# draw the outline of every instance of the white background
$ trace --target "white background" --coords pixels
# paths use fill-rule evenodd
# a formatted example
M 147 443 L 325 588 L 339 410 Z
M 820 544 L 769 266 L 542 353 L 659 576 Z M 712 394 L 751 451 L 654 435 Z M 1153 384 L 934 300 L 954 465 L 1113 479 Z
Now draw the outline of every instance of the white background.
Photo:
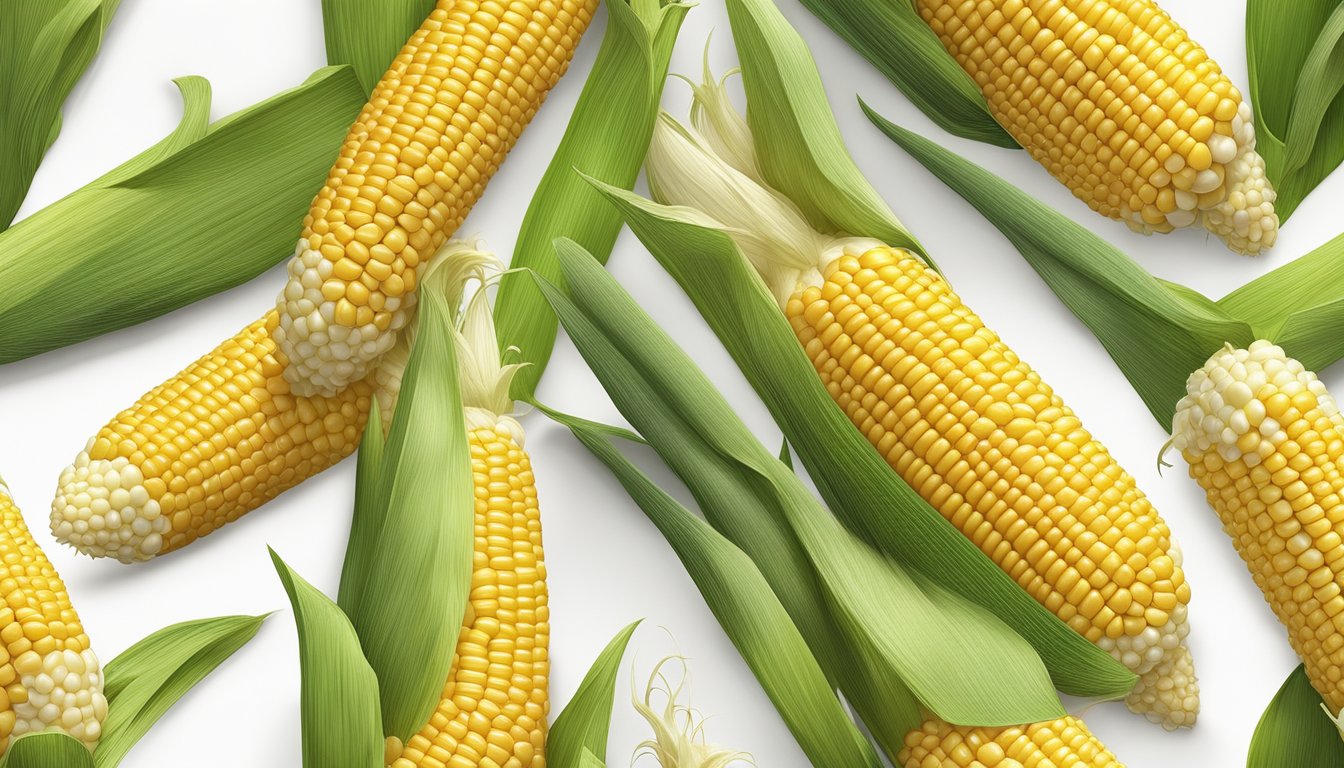
M 877 132 L 862 116 L 853 97 L 860 94 L 887 116 L 973 158 L 1111 240 L 1158 274 L 1216 297 L 1318 245 L 1337 233 L 1340 175 L 1320 187 L 1297 213 L 1271 254 L 1255 261 L 1234 255 L 1199 231 L 1146 239 L 1089 212 L 1025 155 L 974 144 L 942 134 L 874 70 L 793 0 L 778 0 L 814 49 L 843 132 L 863 169 L 930 250 L 965 300 L 1058 390 L 1161 508 L 1184 550 L 1193 593 L 1190 635 L 1203 693 L 1203 712 L 1194 731 L 1170 735 L 1112 703 L 1087 710 L 1088 723 L 1131 767 L 1240 766 L 1259 713 L 1295 662 L 1279 627 L 1194 483 L 1179 466 L 1160 477 L 1155 464 L 1164 435 L 1094 338 L 1053 296 L 992 226 Z M 350 510 L 354 463 L 346 462 L 186 551 L 135 567 L 83 558 L 51 541 L 45 520 L 58 473 L 105 420 L 269 308 L 284 277 L 278 268 L 242 287 L 144 325 L 0 369 L 0 466 L 36 535 L 64 576 L 98 653 L 106 661 L 151 630 L 188 618 L 288 608 L 265 551 L 270 543 L 310 580 L 334 594 Z M 785 768 L 807 763 L 666 544 L 612 480 L 566 433 L 534 415 L 525 419 L 543 507 L 552 604 L 553 713 L 566 702 L 592 659 L 618 628 L 639 617 L 648 620 L 632 645 L 641 675 L 674 644 L 693 659 L 695 705 L 708 715 L 711 739 L 753 753 L 759 766 Z M 124 0 L 99 56 L 66 105 L 64 130 L 42 167 L 21 216 L 49 204 L 154 142 L 174 126 L 180 111 L 171 77 L 202 74 L 214 84 L 216 118 L 298 83 L 325 62 L 318 0 Z M 257 639 L 177 706 L 128 758 L 128 765 L 285 768 L 300 764 L 297 651 L 292 618 L 286 609 L 269 620 Z M 603 13 L 578 52 L 572 72 L 557 88 L 461 232 L 483 235 L 502 254 L 510 253 L 525 206 L 560 137 L 600 41 Z M 778 434 L 727 357 L 678 290 L 626 231 L 612 256 L 612 271 L 700 362 L 768 445 L 778 445 Z M 1166 0 L 1162 3 L 1215 56 L 1244 91 L 1243 4 Z M 562 341 L 540 394 L 546 402 L 593 417 L 615 421 L 617 414 L 571 347 Z M 717 28 L 712 55 L 720 72 L 735 64 L 721 1 L 703 0 L 686 21 L 672 71 L 697 75 L 706 35 Z M 646 730 L 626 703 L 624 674 L 609 759 L 623 766 Z M 665 104 L 683 117 L 688 89 L 672 81 Z

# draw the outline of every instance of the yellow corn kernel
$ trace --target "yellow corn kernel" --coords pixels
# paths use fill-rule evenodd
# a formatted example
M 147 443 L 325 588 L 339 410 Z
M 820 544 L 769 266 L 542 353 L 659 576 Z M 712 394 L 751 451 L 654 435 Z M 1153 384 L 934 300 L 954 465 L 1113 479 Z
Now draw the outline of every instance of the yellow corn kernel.
M 12 738 L 52 729 L 64 731 L 91 749 L 98 743 L 107 708 L 100 665 L 58 573 L 33 538 L 4 483 L 0 478 L 0 559 L 5 573 L 0 592 L 0 683 L 6 687 L 0 693 L 0 754 L 4 753 Z
M 1173 424 L 1173 446 L 1180 451 L 1273 610 L 1289 632 L 1289 641 L 1303 661 L 1311 682 L 1336 715 L 1344 705 L 1344 604 L 1344 573 L 1344 478 L 1340 470 L 1344 449 L 1344 421 L 1335 402 L 1317 376 L 1269 341 L 1259 340 L 1246 349 L 1223 348 L 1187 380 L 1187 396 L 1180 401 Z
M 784 307 L 795 333 L 836 402 L 904 480 L 1046 608 L 1138 674 L 1151 672 L 1183 649 L 1189 592 L 1168 527 L 1130 477 L 1086 430 L 1066 404 L 967 307 L 940 276 L 907 251 L 857 241 L 826 267 L 819 285 L 802 284 Z M 1144 712 L 1169 727 L 1194 724 L 1194 707 L 1178 712 Z M 1198 703 L 1192 674 L 1176 696 L 1181 702 Z
M 469 433 L 476 501 L 474 572 L 468 612 L 458 643 L 456 657 L 439 706 L 427 725 L 403 746 L 389 741 L 387 763 L 392 768 L 437 768 L 460 765 L 487 768 L 543 768 L 548 708 L 549 637 L 548 604 L 539 510 L 529 458 L 518 441 L 517 422 L 502 419 L 497 426 L 475 426 Z
M 142 398 L 103 427 L 61 476 L 50 519 L 55 538 L 95 557 L 115 557 L 124 562 L 142 561 L 179 548 L 234 520 L 352 453 L 358 445 L 375 389 L 376 376 L 354 383 L 332 398 L 295 396 L 282 372 L 284 367 L 273 336 L 279 319 L 273 310 Z M 382 392 L 385 408 L 395 398 Z
M 327 183 L 315 198 L 289 269 L 289 282 L 277 300 L 280 322 L 274 336 L 290 364 L 285 374 L 296 394 L 334 394 L 365 377 L 411 318 L 419 272 L 460 224 L 553 85 L 561 77 L 597 5 L 597 0 L 441 0 L 393 63 L 350 132 Z
M 1092 735 L 1081 720 L 1068 717 L 1059 720 L 1022 727 L 998 728 L 974 728 L 955 726 L 936 719 L 927 720 L 922 727 L 907 734 L 904 747 L 898 755 L 898 764 L 904 768 L 1015 768 L 1056 766 L 1074 768 L 1123 768 L 1123 764 Z
M 1053 175 L 1093 209 L 1147 234 L 1199 223 L 1222 238 L 1237 252 L 1254 254 L 1273 245 L 1278 229 L 1274 192 L 1258 154 L 1251 109 L 1214 61 L 1151 0 L 916 0 L 921 16 L 980 88 L 995 119 Z

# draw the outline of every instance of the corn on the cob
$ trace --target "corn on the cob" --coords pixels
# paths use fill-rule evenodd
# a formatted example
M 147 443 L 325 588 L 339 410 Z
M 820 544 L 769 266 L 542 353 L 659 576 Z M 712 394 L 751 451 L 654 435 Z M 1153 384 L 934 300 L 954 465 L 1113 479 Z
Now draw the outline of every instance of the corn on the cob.
M 1344 482 L 1340 461 L 1344 454 L 1344 421 L 1334 400 L 1318 377 L 1269 341 L 1260 340 L 1245 349 L 1223 348 L 1190 377 L 1173 422 L 1173 443 L 1189 464 L 1191 476 L 1199 482 L 1275 613 L 1289 631 L 1290 642 L 1304 662 L 1310 680 L 1335 715 L 1344 707 L 1344 502 Z
M 476 501 L 474 570 L 467 613 L 441 703 L 424 728 L 404 745 L 391 738 L 386 759 L 390 768 L 544 768 L 548 706 L 548 600 L 537 494 L 520 424 L 511 416 L 512 404 L 506 393 L 517 366 L 501 366 L 492 319 L 483 289 L 468 304 L 464 325 L 457 339 L 463 403 L 466 411 Z M 487 263 L 482 252 L 449 247 L 456 252 L 439 263 L 458 267 L 458 278 L 481 274 L 475 267 Z
M 814 231 L 790 201 L 713 152 L 714 143 L 665 117 L 656 130 L 648 161 L 649 185 L 660 202 L 689 207 L 699 220 L 725 228 L 768 284 L 834 399 L 904 480 L 1044 606 L 1138 674 L 1175 669 L 1170 660 L 1183 651 L 1189 591 L 1168 528 L 1139 489 L 1054 392 L 965 306 L 940 276 L 912 254 L 872 240 L 827 236 Z M 1170 728 L 1192 725 L 1198 708 L 1193 675 L 1149 680 L 1145 689 L 1165 691 L 1160 703 L 1150 696 L 1130 700 L 1146 715 Z M 1144 709 L 1150 701 L 1162 711 Z
M 1056 721 L 1021 727 L 999 728 L 973 728 L 954 726 L 936 719 L 927 720 L 921 728 L 910 732 L 898 757 L 901 768 L 1123 768 L 1123 764 L 1093 736 L 1082 721 L 1071 716 Z
M 56 537 L 88 554 L 135 562 L 177 549 L 235 519 L 347 456 L 356 446 L 375 390 L 385 409 L 395 400 L 396 366 L 376 366 L 414 316 L 414 291 L 430 259 L 460 222 L 565 67 L 597 4 L 597 0 L 441 0 L 389 69 L 350 134 L 325 186 L 314 201 L 276 309 L 143 398 L 103 428 L 63 474 L 51 512 Z
M 276 302 L 281 321 L 274 335 L 290 366 L 285 374 L 296 394 L 334 394 L 366 376 L 411 317 L 417 282 L 427 261 L 460 224 L 552 86 L 560 78 L 597 5 L 597 0 L 441 0 L 384 76 L 350 134 L 325 187 L 316 197 L 289 268 L 289 280 Z
M 92 749 L 101 738 L 101 724 L 107 713 L 101 669 L 61 579 L 32 536 L 3 482 L 0 478 L 0 559 L 4 564 L 4 581 L 0 583 L 0 702 L 0 754 L 4 753 L 13 737 L 54 729 L 64 731 Z
M 1250 108 L 1216 63 L 1152 0 L 916 0 L 917 9 L 948 50 L 980 87 L 994 116 L 1014 138 L 1079 198 L 1097 211 L 1148 234 L 1200 223 L 1238 252 L 1254 254 L 1273 245 L 1278 229 L 1275 196 L 1258 153 Z

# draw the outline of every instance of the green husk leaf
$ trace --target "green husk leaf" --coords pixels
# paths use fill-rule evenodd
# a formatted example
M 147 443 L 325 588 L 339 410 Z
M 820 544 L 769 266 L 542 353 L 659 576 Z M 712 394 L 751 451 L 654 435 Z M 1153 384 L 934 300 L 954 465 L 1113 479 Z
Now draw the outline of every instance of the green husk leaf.
M 1252 324 L 1258 336 L 1275 341 L 1310 370 L 1322 370 L 1344 356 L 1344 336 L 1338 332 L 1344 325 L 1344 275 L 1338 267 L 1344 255 L 1344 236 L 1338 236 L 1304 256 L 1289 262 L 1224 297 L 1217 303 L 1227 312 Z
M 8 0 L 0 5 L 0 103 L 6 106 L 0 113 L 0 233 L 5 230 L 19 209 L 43 157 L 60 132 L 62 104 L 95 55 L 120 0 Z
M 1339 96 L 1344 83 L 1344 6 L 1335 0 L 1298 0 L 1286 14 L 1282 4 L 1273 0 L 1249 0 L 1246 15 L 1246 39 L 1251 101 L 1256 113 L 1257 149 L 1266 162 L 1266 172 L 1277 193 L 1275 207 L 1282 222 L 1286 222 L 1305 197 L 1344 160 L 1344 99 Z
M 605 768 L 605 763 L 594 755 L 591 751 L 585 748 L 579 763 L 580 768 Z
M 802 0 L 802 4 L 829 26 L 884 75 L 930 119 L 952 135 L 1016 150 L 1020 145 L 992 118 L 980 89 L 946 50 L 942 43 L 920 16 L 912 3 L 888 0 Z
M 365 94 L 370 94 L 408 40 L 435 8 L 436 0 L 321 0 L 327 60 L 332 65 L 352 65 Z
M 287 566 L 272 549 L 271 557 L 293 607 L 298 631 L 300 655 L 303 768 L 329 768 L 334 765 L 353 768 L 383 768 L 385 742 L 378 709 L 379 680 L 363 655 L 353 626 L 337 605 Z
M 1344 742 L 1331 719 L 1323 710 L 1321 697 L 1310 684 L 1303 666 L 1299 665 L 1289 676 L 1267 707 L 1254 732 L 1247 760 L 1247 768 L 1337 768 L 1344 764 Z
M 159 719 L 184 695 L 254 637 L 267 616 L 225 616 L 174 624 L 150 635 L 129 648 L 105 666 L 104 692 L 109 704 L 108 716 L 103 725 L 103 736 L 94 753 L 94 765 L 98 768 L 114 768 Z
M 376 541 L 384 511 L 381 481 L 384 475 L 385 436 L 382 421 L 382 409 L 375 396 L 361 440 L 356 460 L 355 502 L 338 589 L 338 605 L 349 615 L 356 609 L 362 598 L 362 589 L 368 578 L 372 548 L 366 543 Z
M 15 361 L 155 317 L 250 279 L 292 253 L 303 218 L 364 98 L 352 69 L 326 67 L 304 83 L 221 121 L 186 145 L 197 130 L 204 103 L 200 81 L 189 80 L 183 88 L 188 105 L 186 120 L 174 135 L 112 173 L 32 215 L 0 235 L 0 326 L 22 332 L 0 334 L 0 364 Z
M 1251 325 L 1230 315 L 1226 310 L 1188 290 L 1158 280 L 1111 244 L 991 173 L 921 137 L 883 119 L 863 105 L 870 119 L 891 139 L 975 207 L 1005 235 L 1069 309 L 1093 331 L 1163 428 L 1170 430 L 1176 404 L 1185 393 L 1186 378 L 1227 342 L 1244 346 L 1256 338 Z
M 641 622 L 637 621 L 625 627 L 611 640 L 590 668 L 573 697 L 553 722 L 547 740 L 547 763 L 555 768 L 586 768 L 590 759 L 602 765 L 596 755 L 606 756 L 610 722 L 614 705 L 615 687 L 620 664 L 631 637 Z
M 560 279 L 552 248 L 553 239 L 563 236 L 577 241 L 605 263 L 621 228 L 621 218 L 602 202 L 597 192 L 580 178 L 576 170 L 624 187 L 633 186 L 647 152 L 677 33 L 690 6 L 679 1 L 662 5 L 656 0 L 614 0 L 607 4 L 608 24 L 602 44 L 564 136 L 533 197 L 523 221 L 511 266 L 533 270 L 554 282 Z M 555 317 L 532 282 L 520 273 L 503 275 L 494 309 L 501 350 L 515 350 L 520 362 L 528 363 L 515 376 L 512 389 L 514 399 L 525 400 L 532 396 L 549 360 L 557 332 Z
M 873 237 L 924 255 L 924 250 L 912 233 L 906 229 L 857 167 L 845 147 L 809 48 L 770 0 L 727 0 L 728 12 L 739 57 L 748 104 L 747 120 L 753 135 L 760 167 L 765 180 L 795 203 L 818 231 Z
M 375 516 L 375 524 L 356 528 L 347 548 L 347 561 L 367 564 L 346 581 L 350 618 L 370 666 L 377 673 L 384 733 L 406 741 L 422 728 L 437 707 L 449 672 L 466 608 L 471 579 L 474 538 L 474 500 L 471 466 L 453 337 L 453 312 L 440 292 L 422 291 L 416 335 L 381 460 L 376 492 L 380 496 L 361 512 Z M 363 503 L 367 489 L 355 493 Z
M 676 209 L 663 207 L 623 190 L 603 187 L 609 199 L 622 211 L 628 225 L 687 293 L 769 409 L 831 508 L 849 528 L 898 562 L 988 610 L 1030 642 L 1048 668 L 1056 688 L 1075 695 L 1108 698 L 1123 695 L 1134 685 L 1135 677 L 1111 657 L 1081 637 L 1033 599 L 911 489 L 892 470 L 831 399 L 771 294 L 727 234 L 679 221 Z
M 26 734 L 14 740 L 0 765 L 4 768 L 94 768 L 94 757 L 86 746 L 67 734 L 57 731 Z
M 962 614 L 928 598 L 897 566 L 848 533 L 753 435 L 679 347 L 674 344 L 592 258 L 572 242 L 560 241 L 556 250 L 575 304 L 553 285 L 538 281 L 569 334 L 619 409 L 689 487 L 703 508 L 718 506 L 722 517 L 730 489 L 736 489 L 733 510 L 743 503 L 762 505 L 798 539 L 842 631 L 851 642 L 881 655 L 927 708 L 951 722 L 990 725 L 1051 719 L 1062 711 L 1043 666 L 1030 647 L 1003 624 L 985 614 Z
M 613 447 L 605 435 L 582 420 L 547 410 L 548 415 L 568 427 L 584 446 L 604 463 L 672 546 L 726 633 L 737 648 L 814 766 L 856 767 L 880 765 L 878 757 L 851 720 L 797 627 L 749 556 L 651 482 L 638 468 Z

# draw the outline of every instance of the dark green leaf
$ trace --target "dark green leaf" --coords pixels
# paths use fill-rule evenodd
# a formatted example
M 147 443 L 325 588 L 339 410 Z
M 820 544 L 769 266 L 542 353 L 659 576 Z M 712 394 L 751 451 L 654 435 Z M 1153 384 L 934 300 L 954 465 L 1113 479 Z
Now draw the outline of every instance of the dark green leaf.
M 353 66 L 365 94 L 370 94 L 413 33 L 417 30 L 435 7 L 437 0 L 322 0 L 323 23 L 328 64 Z
M 2 768 L 94 768 L 94 760 L 89 750 L 84 744 L 61 732 L 51 731 L 42 733 L 28 734 L 15 739 L 5 756 Z
M 271 556 L 292 605 L 297 626 L 300 653 L 303 768 L 383 768 L 385 742 L 378 709 L 378 679 L 361 652 L 359 640 L 348 619 L 338 606 L 287 566 L 272 549 Z
M 1255 730 L 1248 755 L 1247 768 L 1338 768 L 1344 765 L 1344 742 L 1334 724 L 1323 710 L 1321 697 L 1310 684 L 1303 667 L 1299 665 L 1290 675 L 1267 707 Z
M 35 214 L 0 235 L 0 326 L 17 332 L 0 334 L 0 365 L 147 320 L 250 279 L 292 253 L 303 218 L 364 98 L 353 72 L 347 68 L 322 69 L 301 86 L 268 99 L 216 124 L 202 137 L 199 123 L 208 108 L 200 80 L 180 82 L 188 105 L 182 126 L 170 137 L 122 167 Z
M 616 679 L 622 658 L 630 639 L 640 622 L 634 622 L 623 629 L 612 639 L 590 668 L 571 700 L 555 719 L 547 739 L 547 763 L 554 768 L 586 768 L 585 759 L 597 755 L 606 756 L 610 722 L 613 708 Z
M 555 237 L 571 237 L 605 262 L 621 229 L 621 218 L 601 201 L 599 194 L 581 179 L 576 170 L 620 186 L 633 186 L 648 148 L 676 36 L 689 5 L 678 2 L 660 7 L 656 0 L 615 0 L 607 4 L 608 24 L 603 42 L 564 136 L 533 197 L 523 221 L 511 267 L 532 269 L 552 281 L 560 279 L 552 248 Z M 515 399 L 526 400 L 532 395 L 547 365 L 556 336 L 556 319 L 532 282 L 522 274 L 507 274 L 501 279 L 495 313 L 501 350 L 516 349 L 517 361 L 529 363 L 516 374 L 512 388 Z

